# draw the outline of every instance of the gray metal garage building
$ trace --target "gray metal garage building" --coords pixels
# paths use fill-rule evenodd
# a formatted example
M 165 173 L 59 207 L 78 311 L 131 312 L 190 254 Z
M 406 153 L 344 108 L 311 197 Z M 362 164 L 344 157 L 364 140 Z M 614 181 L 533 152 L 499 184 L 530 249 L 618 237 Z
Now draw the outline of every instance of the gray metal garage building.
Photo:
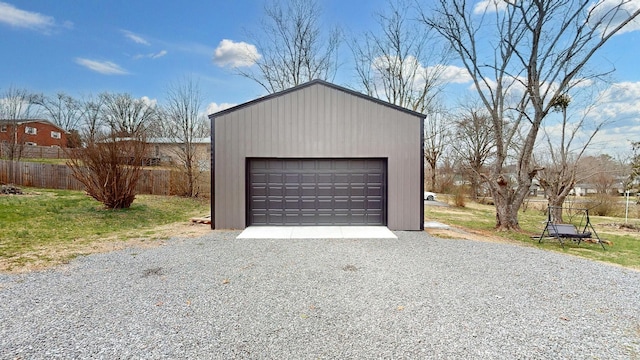
M 424 217 L 423 188 L 423 115 L 324 81 L 315 80 L 290 89 L 245 103 L 209 116 L 212 122 L 212 228 L 225 229 L 243 229 L 248 226 L 269 225 L 386 225 L 392 230 L 422 230 Z

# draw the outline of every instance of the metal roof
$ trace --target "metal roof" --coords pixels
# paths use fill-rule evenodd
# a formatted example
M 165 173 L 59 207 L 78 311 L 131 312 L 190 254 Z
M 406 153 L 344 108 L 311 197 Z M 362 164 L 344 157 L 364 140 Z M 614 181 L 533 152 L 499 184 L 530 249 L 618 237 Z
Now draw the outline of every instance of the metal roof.
M 371 101 L 380 105 L 386 106 L 424 119 L 426 115 L 379 99 L 329 82 L 322 80 L 316 79 L 300 85 L 275 93 L 264 96 L 227 109 L 225 109 L 209 115 L 210 119 L 233 112 L 242 108 L 261 102 L 265 101 L 308 87 L 316 85 L 321 85 L 332 88 L 345 93 Z

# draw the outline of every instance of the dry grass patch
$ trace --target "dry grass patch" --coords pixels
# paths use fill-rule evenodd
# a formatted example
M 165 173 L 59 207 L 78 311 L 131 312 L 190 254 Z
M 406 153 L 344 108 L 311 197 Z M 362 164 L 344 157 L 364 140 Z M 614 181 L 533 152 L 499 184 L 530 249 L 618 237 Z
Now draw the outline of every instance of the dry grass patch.
M 28 195 L 0 196 L 0 234 L 0 271 L 22 271 L 41 268 L 67 262 L 75 256 L 136 246 L 158 246 L 160 240 L 175 236 L 197 236 L 211 227 L 204 225 L 191 225 L 189 218 L 209 211 L 208 201 L 166 196 L 140 195 L 129 209 L 107 210 L 101 204 L 79 191 L 35 189 L 23 189 Z

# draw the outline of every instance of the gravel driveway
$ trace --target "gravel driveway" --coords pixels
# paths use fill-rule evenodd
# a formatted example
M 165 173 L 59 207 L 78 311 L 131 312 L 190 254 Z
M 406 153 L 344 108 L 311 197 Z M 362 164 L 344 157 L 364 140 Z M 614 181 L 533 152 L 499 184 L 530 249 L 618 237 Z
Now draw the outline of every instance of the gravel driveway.
M 171 239 L 165 246 L 149 249 L 132 249 L 83 257 L 60 269 L 20 275 L 0 275 L 0 359 L 99 358 L 109 359 L 212 358 L 306 358 L 439 358 L 461 359 L 568 358 L 640 359 L 640 272 L 515 245 L 434 238 L 423 232 L 396 232 L 399 240 L 234 240 L 239 232 L 214 232 L 198 239 Z

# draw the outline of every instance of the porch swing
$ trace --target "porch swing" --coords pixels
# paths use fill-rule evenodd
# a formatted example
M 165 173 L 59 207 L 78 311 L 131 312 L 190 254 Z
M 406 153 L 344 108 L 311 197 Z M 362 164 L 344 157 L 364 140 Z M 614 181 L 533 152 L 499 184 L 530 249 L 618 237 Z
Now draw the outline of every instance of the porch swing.
M 585 239 L 596 239 L 605 251 L 606 249 L 603 242 L 599 237 L 590 220 L 588 209 L 572 208 L 566 208 L 549 206 L 546 214 L 548 214 L 545 227 L 539 239 L 539 244 L 544 237 L 552 237 L 558 240 L 564 249 L 564 239 L 576 240 L 578 245 Z M 570 223 L 559 223 L 552 215 L 554 209 L 567 210 L 574 212 L 570 217 L 573 218 L 574 214 L 578 213 L 582 215 L 581 217 L 580 224 L 576 226 Z

